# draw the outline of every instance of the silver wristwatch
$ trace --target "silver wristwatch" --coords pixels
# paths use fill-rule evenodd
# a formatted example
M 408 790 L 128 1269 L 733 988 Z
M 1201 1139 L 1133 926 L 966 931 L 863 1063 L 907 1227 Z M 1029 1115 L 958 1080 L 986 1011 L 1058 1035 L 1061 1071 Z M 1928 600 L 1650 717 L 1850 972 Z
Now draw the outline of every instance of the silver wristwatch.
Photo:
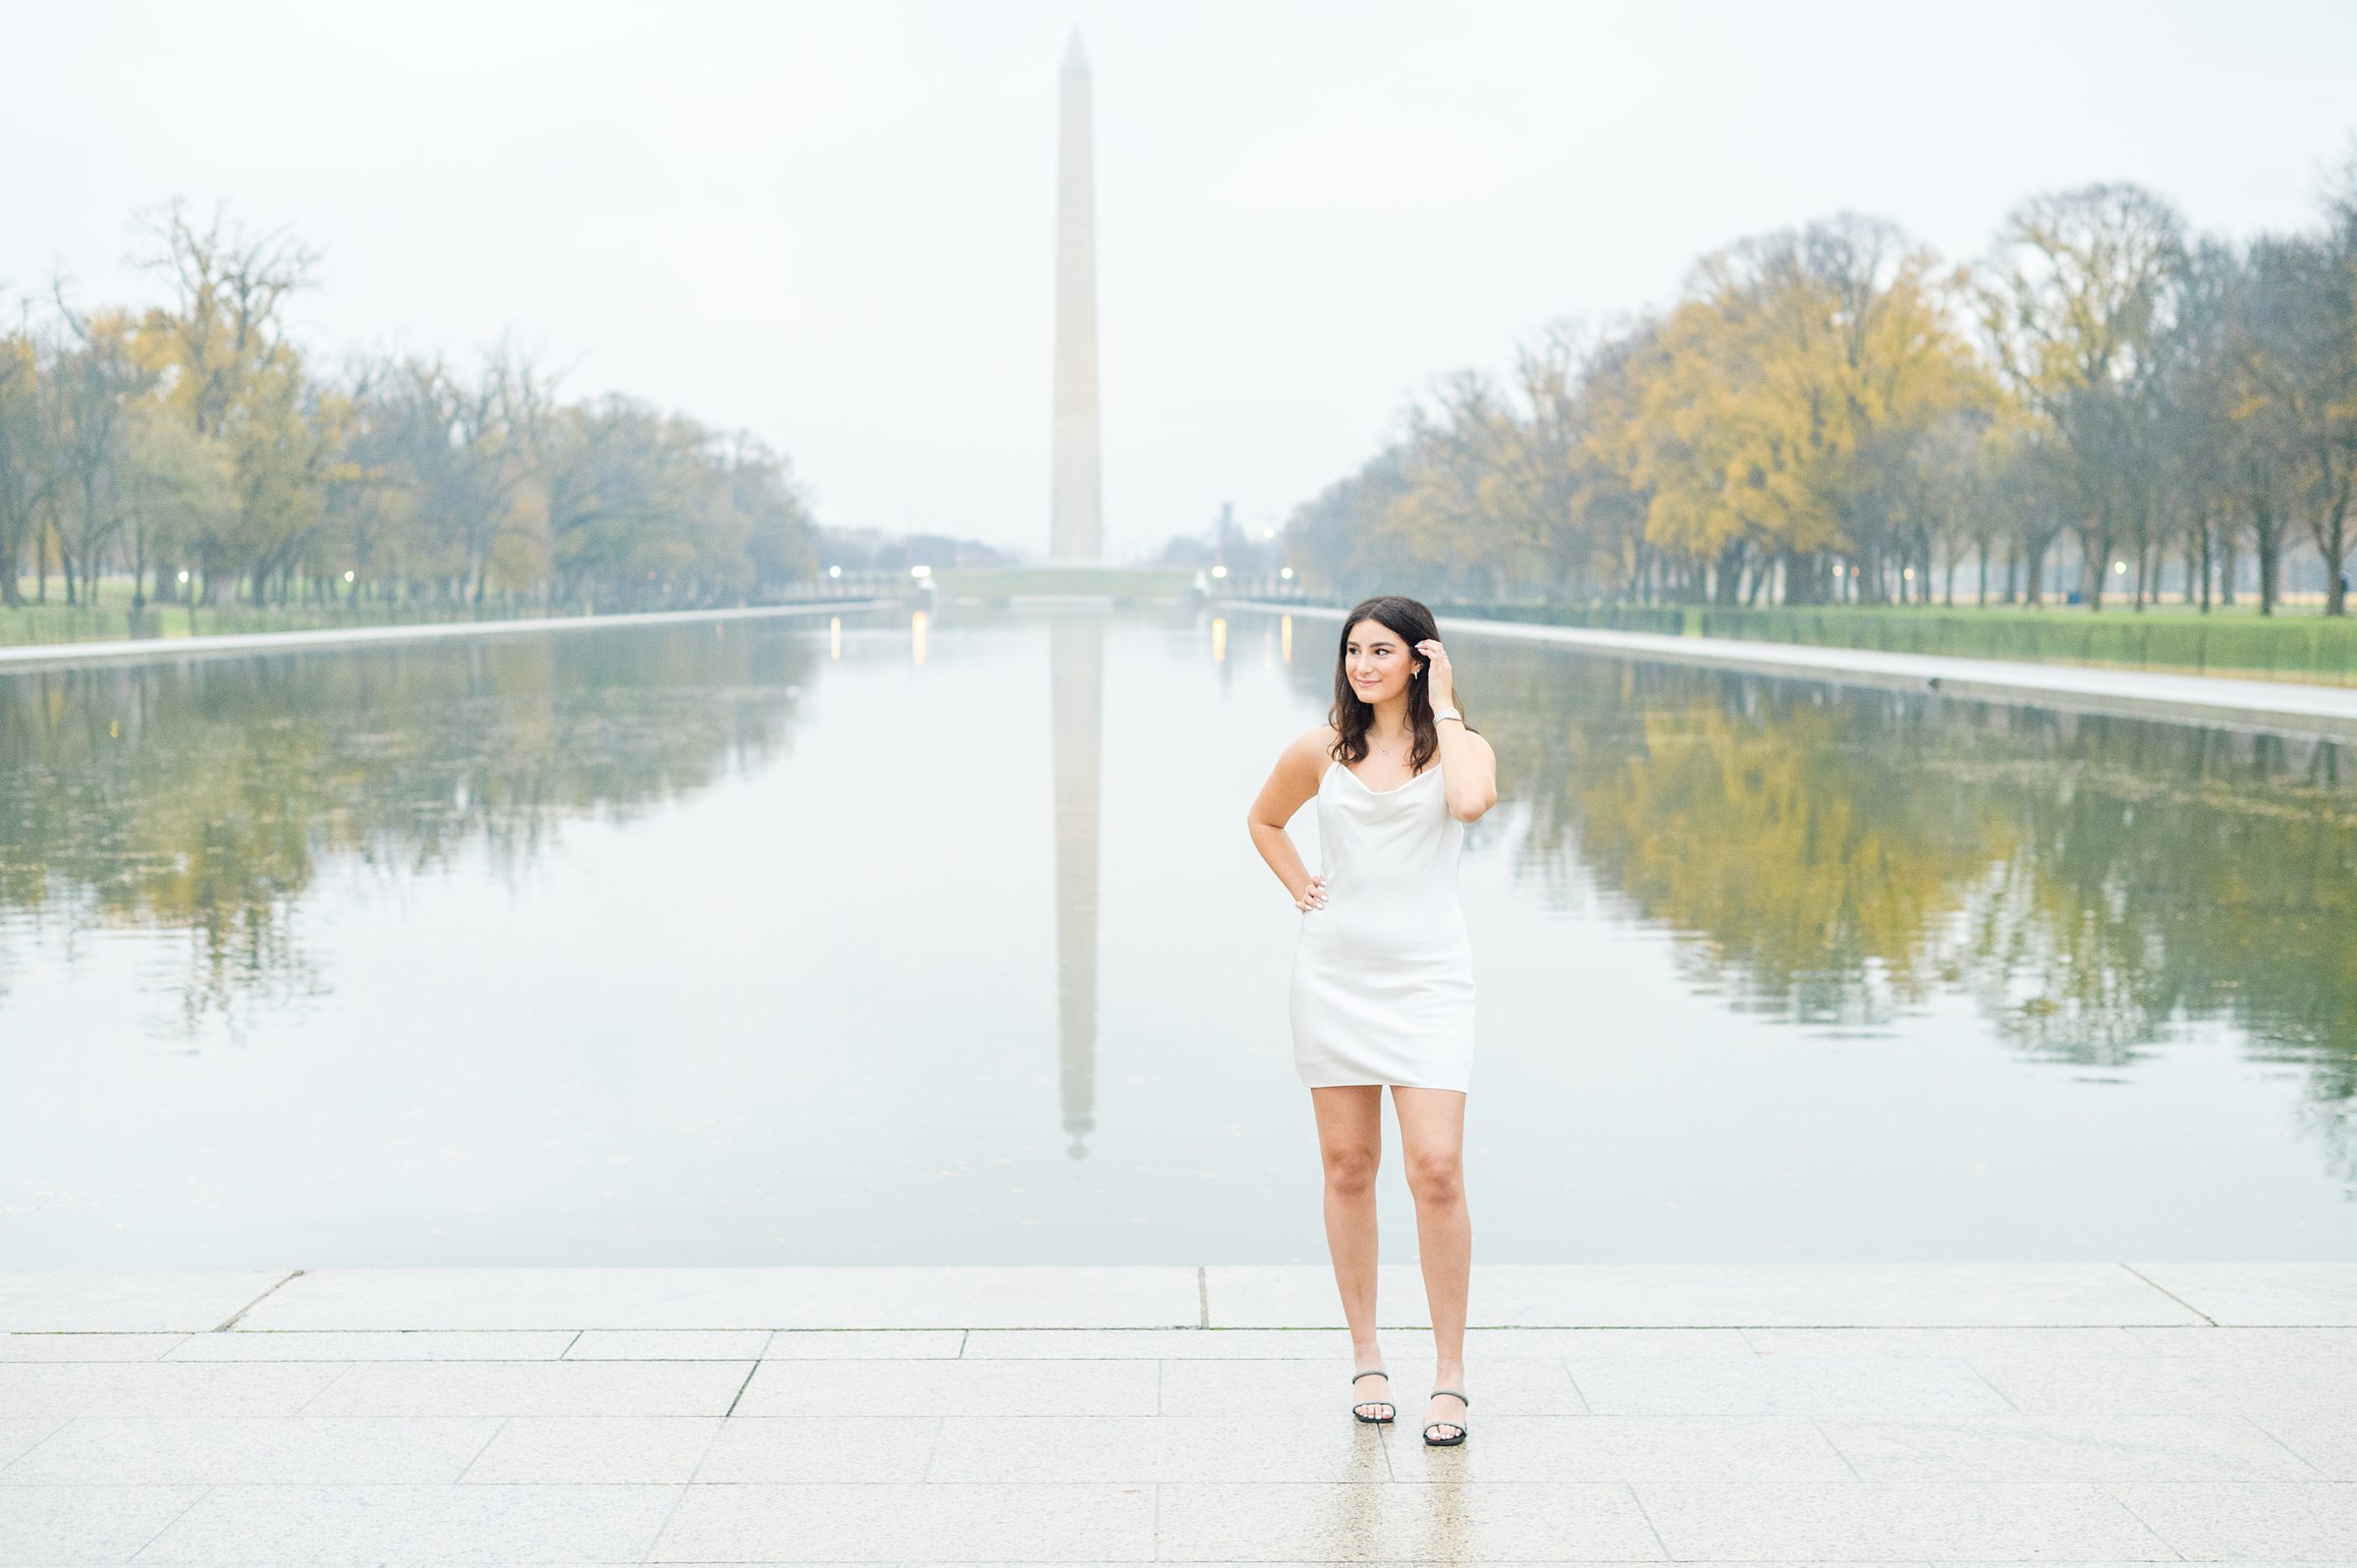
M 1445 720 L 1455 720 L 1462 725 L 1463 719 L 1461 714 L 1453 704 L 1436 712 L 1435 717 L 1436 723 Z

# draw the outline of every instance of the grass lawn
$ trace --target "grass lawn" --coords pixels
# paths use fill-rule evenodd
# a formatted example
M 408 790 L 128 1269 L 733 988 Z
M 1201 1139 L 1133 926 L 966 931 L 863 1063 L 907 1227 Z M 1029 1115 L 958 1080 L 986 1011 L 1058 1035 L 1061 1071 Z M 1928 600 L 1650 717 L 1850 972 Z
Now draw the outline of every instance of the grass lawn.
M 260 607 L 238 605 L 199 607 L 192 618 L 187 605 L 151 605 L 134 617 L 127 596 L 94 609 L 59 604 L 27 604 L 15 609 L 0 609 L 0 646 L 138 638 L 184 638 L 189 636 L 325 629 L 468 620 L 527 619 L 552 612 L 539 607 L 493 608 L 487 605 L 481 618 L 444 608 L 437 612 L 424 607 L 364 604 L 356 608 L 316 606 Z
M 2204 614 L 2175 605 L 2138 611 L 2123 602 L 2093 613 L 2082 607 L 1968 606 L 1768 608 L 1457 605 L 1442 608 L 1447 613 L 1614 629 L 1991 658 L 2357 684 L 2357 619 L 2294 613 L 2264 618 L 2244 607 Z

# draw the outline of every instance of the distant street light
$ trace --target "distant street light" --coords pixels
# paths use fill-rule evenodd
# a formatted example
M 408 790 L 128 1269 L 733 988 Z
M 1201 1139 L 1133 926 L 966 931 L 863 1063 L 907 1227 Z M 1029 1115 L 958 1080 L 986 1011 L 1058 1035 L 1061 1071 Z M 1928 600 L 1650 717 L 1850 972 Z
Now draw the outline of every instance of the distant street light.
M 2127 565 L 2123 560 L 2114 562 L 2113 569 L 2115 574 L 2124 574 L 2127 569 Z
M 178 572 L 178 581 L 182 584 L 187 584 L 190 580 L 191 573 L 186 569 L 183 569 Z
M 910 568 L 910 573 L 912 577 L 921 579 L 929 577 L 931 573 L 931 567 L 924 565 L 915 565 Z
M 1280 575 L 1282 579 L 1290 580 L 1294 575 L 1293 568 L 1288 567 L 1281 568 Z
M 1211 575 L 1215 578 L 1224 578 L 1228 573 L 1228 568 L 1223 565 L 1215 565 L 1211 569 Z
M 356 572 L 351 569 L 347 569 L 343 575 L 345 580 L 348 584 L 356 581 Z
M 830 578 L 840 578 L 842 571 L 840 565 L 828 567 L 828 574 Z

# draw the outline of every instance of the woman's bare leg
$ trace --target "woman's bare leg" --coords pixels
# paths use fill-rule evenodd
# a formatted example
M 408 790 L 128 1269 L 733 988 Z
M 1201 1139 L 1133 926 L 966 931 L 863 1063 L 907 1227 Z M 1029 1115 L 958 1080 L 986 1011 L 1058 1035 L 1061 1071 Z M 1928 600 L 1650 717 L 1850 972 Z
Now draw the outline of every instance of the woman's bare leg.
M 1464 1389 L 1463 1342 L 1467 1311 L 1471 1235 L 1462 1175 L 1463 1123 L 1466 1094 L 1455 1090 L 1395 1086 L 1392 1093 L 1401 1131 L 1405 1174 L 1416 1206 L 1421 1265 L 1435 1338 L 1435 1387 Z M 1464 1409 L 1456 1399 L 1432 1399 L 1425 1420 L 1461 1425 Z
M 1331 1257 L 1352 1344 L 1354 1374 L 1382 1367 L 1376 1327 L 1378 1230 L 1374 1181 L 1381 1154 L 1381 1088 L 1372 1084 L 1312 1088 L 1323 1170 L 1324 1218 Z M 1392 1399 L 1387 1378 L 1368 1378 L 1354 1384 L 1354 1403 Z

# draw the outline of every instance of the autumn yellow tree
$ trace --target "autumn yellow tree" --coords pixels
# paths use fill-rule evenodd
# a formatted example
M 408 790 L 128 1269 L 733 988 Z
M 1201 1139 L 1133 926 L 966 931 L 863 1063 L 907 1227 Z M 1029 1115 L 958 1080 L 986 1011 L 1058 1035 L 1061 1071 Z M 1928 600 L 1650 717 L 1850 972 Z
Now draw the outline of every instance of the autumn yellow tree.
M 197 438 L 221 447 L 231 475 L 232 510 L 187 539 L 201 597 L 214 598 L 240 571 L 250 571 L 257 600 L 268 568 L 283 564 L 289 543 L 318 521 L 316 482 L 324 453 L 306 416 L 309 389 L 301 356 L 285 333 L 283 314 L 288 297 L 310 281 L 317 258 L 284 235 L 251 236 L 219 212 L 201 229 L 178 203 L 143 220 L 153 246 L 146 264 L 168 282 L 173 302 L 147 311 L 135 338 L 142 364 L 156 379 L 160 398 Z
M 1799 232 L 1754 240 L 1704 259 L 1688 298 L 1671 313 L 1633 366 L 1631 481 L 1650 496 L 1646 535 L 1659 549 L 1688 565 L 1696 594 L 1729 604 L 1756 597 L 1779 567 L 1788 601 L 1830 597 L 1826 573 L 1836 554 L 1858 560 L 1866 598 L 1885 597 L 1886 567 L 1906 564 L 1892 520 L 1920 468 L 1919 448 L 1959 416 L 1991 406 L 1995 394 L 1953 322 L 1947 283 L 1930 258 L 1886 223 L 1845 215 Z

